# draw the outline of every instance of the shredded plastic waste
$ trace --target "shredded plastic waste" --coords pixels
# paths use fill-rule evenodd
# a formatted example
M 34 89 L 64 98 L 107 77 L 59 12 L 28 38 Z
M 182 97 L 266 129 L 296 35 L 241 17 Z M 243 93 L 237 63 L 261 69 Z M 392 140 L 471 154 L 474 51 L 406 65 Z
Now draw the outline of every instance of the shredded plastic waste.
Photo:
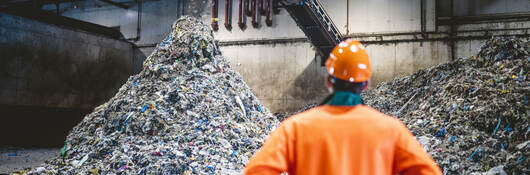
M 411 75 L 397 78 L 379 85 L 363 94 L 363 98 L 367 104 L 387 114 L 395 116 L 405 123 L 443 170 L 444 174 L 469 174 L 475 172 L 522 174 L 530 172 L 530 163 L 526 158 L 530 155 L 528 141 L 528 136 L 530 109 L 527 102 L 527 97 L 530 93 L 530 84 L 528 71 L 530 71 L 530 42 L 515 38 L 494 37 L 486 42 L 481 48 L 478 54 L 473 56 L 419 71 Z
M 375 88 L 367 91 L 362 94 L 365 104 L 375 108 L 389 115 L 395 116 L 405 123 L 418 140 L 440 166 L 444 174 L 469 174 L 473 173 L 498 174 L 517 174 L 530 173 L 530 164 L 528 159 L 530 143 L 528 135 L 530 133 L 528 97 L 530 93 L 530 84 L 528 74 L 530 70 L 530 42 L 521 39 L 494 37 L 485 43 L 477 55 L 421 70 L 411 75 L 397 78 L 380 84 Z M 293 113 L 275 113 L 279 120 L 316 106 L 316 104 L 310 104 Z
M 240 174 L 248 160 L 260 147 L 267 136 L 278 124 L 278 120 L 266 108 L 262 106 L 238 73 L 231 68 L 228 62 L 222 55 L 214 40 L 211 28 L 193 17 L 186 16 L 177 20 L 172 26 L 172 31 L 143 63 L 144 69 L 138 74 L 130 77 L 115 96 L 86 116 L 68 135 L 60 156 L 47 162 L 44 166 L 31 170 L 27 174 L 199 174 Z

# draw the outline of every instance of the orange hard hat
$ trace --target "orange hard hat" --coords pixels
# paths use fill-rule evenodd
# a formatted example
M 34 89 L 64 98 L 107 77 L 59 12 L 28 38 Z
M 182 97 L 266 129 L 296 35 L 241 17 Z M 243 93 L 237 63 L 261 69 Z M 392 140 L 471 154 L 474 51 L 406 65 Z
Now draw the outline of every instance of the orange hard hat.
M 351 82 L 361 82 L 368 81 L 371 76 L 371 69 L 368 54 L 367 54 L 364 46 L 358 41 L 352 39 L 348 39 L 343 41 L 334 48 L 330 54 L 326 62 L 326 67 L 329 74 L 339 79 Z

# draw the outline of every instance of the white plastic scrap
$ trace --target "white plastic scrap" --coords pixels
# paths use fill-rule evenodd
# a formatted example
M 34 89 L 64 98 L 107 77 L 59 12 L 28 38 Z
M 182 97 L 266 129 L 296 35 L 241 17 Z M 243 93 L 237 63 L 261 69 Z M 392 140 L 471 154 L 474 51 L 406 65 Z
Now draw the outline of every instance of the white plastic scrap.
M 494 167 L 490 169 L 490 170 L 485 173 L 487 175 L 507 175 L 507 174 L 504 170 L 503 171 L 504 167 L 503 165 L 499 165 L 499 166 Z

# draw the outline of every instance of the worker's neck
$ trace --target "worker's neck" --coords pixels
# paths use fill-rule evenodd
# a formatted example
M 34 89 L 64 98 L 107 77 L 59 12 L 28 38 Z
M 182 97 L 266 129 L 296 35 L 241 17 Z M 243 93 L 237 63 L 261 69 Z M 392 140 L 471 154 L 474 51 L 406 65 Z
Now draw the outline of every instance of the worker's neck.
M 358 105 L 363 103 L 360 94 L 352 93 L 354 92 L 342 91 L 336 91 L 333 93 L 333 97 L 327 102 L 328 105 L 339 106 L 353 106 Z

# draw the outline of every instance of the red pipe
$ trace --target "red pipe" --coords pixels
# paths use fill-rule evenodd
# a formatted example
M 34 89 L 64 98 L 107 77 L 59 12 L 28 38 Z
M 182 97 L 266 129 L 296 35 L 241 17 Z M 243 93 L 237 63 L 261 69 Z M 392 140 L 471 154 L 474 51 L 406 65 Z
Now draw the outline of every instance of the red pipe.
M 226 0 L 225 7 L 225 24 L 224 22 L 225 27 L 227 30 L 231 30 L 232 28 L 231 15 L 232 15 L 231 11 L 232 13 L 232 1 L 230 0 Z
M 218 30 L 217 13 L 217 9 L 218 3 L 217 5 L 217 0 L 213 0 L 212 3 L 212 22 L 211 26 L 214 31 L 217 31 Z
M 273 0 L 265 0 L 267 1 L 266 6 L 266 25 L 270 27 L 271 25 L 272 27 L 271 11 L 271 1 Z
M 250 1 L 252 0 L 245 0 L 246 4 L 245 2 L 245 14 L 250 17 L 251 16 L 252 16 L 251 8 L 250 5 Z
M 243 13 L 244 10 L 242 9 L 244 8 L 243 4 L 245 0 L 239 0 L 239 5 L 238 20 L 238 25 L 240 28 L 241 29 L 247 28 L 246 27 L 245 23 L 243 23 L 243 18 L 245 17 Z
M 257 17 L 257 5 L 256 1 L 258 0 L 252 0 L 252 24 L 254 28 L 257 28 L 258 27 L 258 23 L 256 19 Z
M 260 15 L 265 15 L 265 11 L 263 1 L 265 0 L 259 0 L 259 11 Z
M 272 5 L 273 5 L 272 9 L 273 7 L 273 13 L 275 14 L 279 14 L 280 13 L 280 9 L 278 7 L 278 0 L 271 0 L 273 1 Z

